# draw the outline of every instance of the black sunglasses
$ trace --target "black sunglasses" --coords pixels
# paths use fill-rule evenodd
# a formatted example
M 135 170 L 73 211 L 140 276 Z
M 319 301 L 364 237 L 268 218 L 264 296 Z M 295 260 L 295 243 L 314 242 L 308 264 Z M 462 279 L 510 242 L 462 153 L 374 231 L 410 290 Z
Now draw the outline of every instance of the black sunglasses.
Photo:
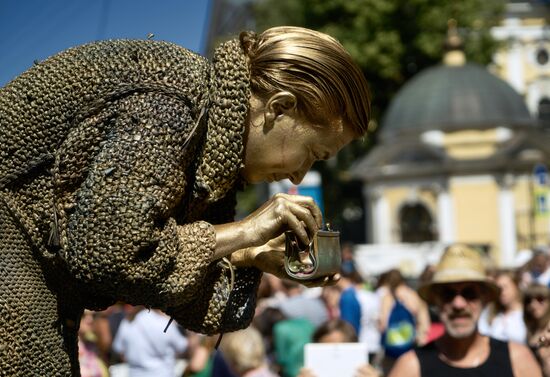
M 459 295 L 463 298 L 468 301 L 472 301 L 480 298 L 481 294 L 479 288 L 472 286 L 468 286 L 464 287 L 460 290 L 449 287 L 443 286 L 438 289 L 437 294 L 441 299 L 442 301 L 447 303 L 453 301 L 455 297 Z
M 538 296 L 526 296 L 524 297 L 524 301 L 527 305 L 528 304 L 533 300 L 535 300 L 539 303 L 542 303 L 549 299 L 545 296 L 541 295 L 536 295 Z

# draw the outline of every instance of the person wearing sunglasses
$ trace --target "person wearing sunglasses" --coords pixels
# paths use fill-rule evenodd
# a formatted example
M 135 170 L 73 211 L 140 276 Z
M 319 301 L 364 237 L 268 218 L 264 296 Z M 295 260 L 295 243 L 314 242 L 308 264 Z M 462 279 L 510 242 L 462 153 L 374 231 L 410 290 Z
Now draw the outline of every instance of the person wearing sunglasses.
M 505 342 L 480 334 L 477 327 L 482 310 L 487 303 L 495 301 L 499 296 L 500 291 L 497 285 L 487 277 L 481 255 L 476 250 L 464 245 L 456 244 L 447 248 L 436 268 L 433 278 L 419 287 L 419 295 L 437 310 L 446 332 L 439 338 L 421 347 L 415 348 L 400 357 L 390 372 L 388 377 L 468 376 L 529 377 L 542 376 L 540 367 L 529 348 L 521 343 Z
M 546 347 L 541 347 L 541 343 L 546 341 L 550 334 L 548 331 L 550 324 L 550 288 L 540 284 L 531 284 L 524 291 L 523 297 L 524 309 L 523 317 L 527 330 L 527 342 L 529 346 L 534 352 L 542 368 L 545 377 L 550 377 L 550 348 Z

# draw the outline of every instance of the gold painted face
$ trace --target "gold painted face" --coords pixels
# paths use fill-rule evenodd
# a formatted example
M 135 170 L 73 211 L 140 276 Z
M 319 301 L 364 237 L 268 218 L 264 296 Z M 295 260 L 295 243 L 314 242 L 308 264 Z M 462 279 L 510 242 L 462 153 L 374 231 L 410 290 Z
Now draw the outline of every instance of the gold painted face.
M 248 183 L 271 182 L 288 178 L 295 184 L 300 183 L 315 161 L 328 159 L 333 156 L 342 148 L 354 139 L 352 131 L 343 125 L 341 119 L 330 121 L 323 125 L 309 121 L 298 113 L 294 105 L 275 106 L 271 110 L 269 100 L 265 106 L 257 105 L 256 111 L 251 110 L 251 122 L 246 146 L 244 168 L 242 172 L 243 177 Z

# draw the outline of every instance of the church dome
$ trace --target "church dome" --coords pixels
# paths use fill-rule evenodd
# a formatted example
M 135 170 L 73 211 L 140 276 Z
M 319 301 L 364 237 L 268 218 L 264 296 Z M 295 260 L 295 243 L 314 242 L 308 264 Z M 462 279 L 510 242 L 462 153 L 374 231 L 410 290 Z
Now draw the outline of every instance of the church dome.
M 426 69 L 414 77 L 400 90 L 392 101 L 382 121 L 381 137 L 389 137 L 412 133 L 416 134 L 430 130 L 452 131 L 463 129 L 481 129 L 497 127 L 518 127 L 532 124 L 530 114 L 522 97 L 507 83 L 489 72 L 481 65 L 470 63 L 461 64 L 442 64 Z

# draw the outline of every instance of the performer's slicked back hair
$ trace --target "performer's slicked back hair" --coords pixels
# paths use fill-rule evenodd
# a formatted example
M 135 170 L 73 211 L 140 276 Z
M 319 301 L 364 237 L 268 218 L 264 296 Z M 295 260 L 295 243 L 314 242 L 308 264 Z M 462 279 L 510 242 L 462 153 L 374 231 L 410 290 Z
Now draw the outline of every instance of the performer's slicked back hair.
M 254 93 L 260 96 L 268 96 L 277 91 L 284 90 L 294 93 L 298 99 L 298 109 L 309 119 L 317 121 L 332 119 L 336 116 L 341 116 L 344 122 L 349 125 L 358 137 L 366 133 L 370 116 L 370 96 L 366 79 L 360 69 L 353 61 L 350 55 L 337 40 L 323 33 L 299 27 L 282 26 L 269 29 L 258 35 L 252 32 L 241 32 L 240 39 L 249 60 L 251 79 L 251 86 Z

